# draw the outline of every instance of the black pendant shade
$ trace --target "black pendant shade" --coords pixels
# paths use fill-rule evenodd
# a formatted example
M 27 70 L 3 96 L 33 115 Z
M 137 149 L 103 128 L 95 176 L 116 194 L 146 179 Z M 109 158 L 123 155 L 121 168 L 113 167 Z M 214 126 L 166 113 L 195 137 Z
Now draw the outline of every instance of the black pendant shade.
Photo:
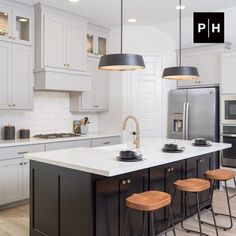
M 121 50 L 120 54 L 110 54 L 102 56 L 99 64 L 98 69 L 102 70 L 113 71 L 127 71 L 140 70 L 145 68 L 145 66 L 143 58 L 141 55 L 133 54 L 124 54 L 123 51 L 123 0 L 121 0 Z
M 140 70 L 145 68 L 145 66 L 144 61 L 142 56 L 135 54 L 109 54 L 101 57 L 99 65 L 99 69 L 102 70 L 119 71 L 123 71 Z
M 198 71 L 196 67 L 168 67 L 170 68 L 165 68 L 162 78 L 164 79 L 177 80 L 191 80 L 196 79 L 200 76 L 199 75 Z
M 198 78 L 199 77 L 199 73 L 197 68 L 196 67 L 182 66 L 181 63 L 181 54 L 182 48 L 181 41 L 182 27 L 181 23 L 182 15 L 182 10 L 181 8 L 182 4 L 182 0 L 179 0 L 179 66 L 175 67 L 173 67 L 165 68 L 162 77 L 163 79 L 176 80 L 194 80 Z

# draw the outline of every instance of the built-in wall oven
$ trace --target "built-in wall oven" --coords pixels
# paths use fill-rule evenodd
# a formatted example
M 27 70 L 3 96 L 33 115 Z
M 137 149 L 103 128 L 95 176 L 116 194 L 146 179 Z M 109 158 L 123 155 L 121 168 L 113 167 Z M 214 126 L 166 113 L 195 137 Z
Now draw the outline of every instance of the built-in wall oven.
M 221 139 L 223 143 L 230 143 L 232 146 L 232 148 L 222 151 L 221 162 L 222 162 L 222 166 L 236 168 L 236 125 L 224 125 L 223 124 L 222 129 Z
M 236 125 L 236 95 L 232 96 L 222 96 L 221 107 L 221 121 L 223 125 L 225 124 L 229 124 Z

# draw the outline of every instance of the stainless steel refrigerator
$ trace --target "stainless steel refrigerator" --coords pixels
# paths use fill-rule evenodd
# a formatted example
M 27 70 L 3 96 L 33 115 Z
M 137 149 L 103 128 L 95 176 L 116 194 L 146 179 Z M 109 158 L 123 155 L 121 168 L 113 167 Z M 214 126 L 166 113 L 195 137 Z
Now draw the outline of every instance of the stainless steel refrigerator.
M 205 138 L 215 142 L 219 141 L 219 88 L 193 88 L 191 89 L 182 89 L 172 90 L 169 92 L 168 109 L 168 138 L 175 139 L 180 139 L 191 140 L 197 138 Z

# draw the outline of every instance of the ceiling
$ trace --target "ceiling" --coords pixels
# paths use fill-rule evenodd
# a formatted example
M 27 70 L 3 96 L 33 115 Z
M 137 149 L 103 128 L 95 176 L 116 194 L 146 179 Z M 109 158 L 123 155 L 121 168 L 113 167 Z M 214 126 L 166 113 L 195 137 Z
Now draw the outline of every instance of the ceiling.
M 43 3 L 75 13 L 85 16 L 91 19 L 94 23 L 109 27 L 113 27 L 119 25 L 120 21 L 120 0 L 79 0 L 79 3 L 71 3 L 67 0 L 41 0 Z M 163 22 L 175 20 L 178 16 L 177 11 L 175 8 L 178 4 L 178 0 L 124 0 L 125 13 L 124 13 L 125 23 L 130 24 L 126 21 L 130 18 L 134 18 L 138 21 L 134 24 L 143 25 L 157 25 Z M 183 17 L 192 15 L 192 12 L 211 11 L 216 11 L 222 9 L 231 7 L 236 5 L 236 0 L 182 0 L 182 4 L 186 6 L 186 8 L 183 12 Z M 18 0 L 18 1 L 29 4 L 32 4 L 40 0 Z

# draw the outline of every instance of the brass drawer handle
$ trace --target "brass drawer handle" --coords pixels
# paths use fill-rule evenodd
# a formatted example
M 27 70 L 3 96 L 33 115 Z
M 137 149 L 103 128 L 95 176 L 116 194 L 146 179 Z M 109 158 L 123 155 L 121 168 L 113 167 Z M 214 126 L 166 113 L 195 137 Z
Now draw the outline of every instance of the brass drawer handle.
M 126 180 L 123 180 L 122 183 L 124 186 L 126 184 Z
M 112 143 L 109 141 L 102 143 L 106 145 Z
M 29 153 L 28 151 L 23 151 L 25 152 L 18 152 L 18 155 L 23 155 Z

